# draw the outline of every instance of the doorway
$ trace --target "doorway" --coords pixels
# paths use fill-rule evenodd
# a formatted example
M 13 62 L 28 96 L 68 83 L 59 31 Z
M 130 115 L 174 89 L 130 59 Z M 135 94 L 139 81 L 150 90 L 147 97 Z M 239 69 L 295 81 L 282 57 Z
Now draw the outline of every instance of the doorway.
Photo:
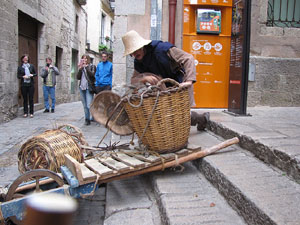
M 76 77 L 76 75 L 78 71 L 78 66 L 77 68 L 78 60 L 78 51 L 76 49 L 72 49 L 72 53 L 71 70 L 71 94 L 75 94 L 75 90 L 77 82 Z
M 30 63 L 34 65 L 37 74 L 38 74 L 37 52 L 38 29 L 38 21 L 34 19 L 26 14 L 20 11 L 18 13 L 18 29 L 19 37 L 18 35 L 19 42 L 18 46 L 19 52 L 18 51 L 19 57 L 19 65 L 21 65 L 21 61 L 20 59 L 22 55 L 27 54 L 28 54 L 30 59 Z M 35 92 L 34 93 L 34 103 L 38 103 L 38 75 L 34 79 Z M 18 100 L 19 106 L 23 106 L 23 99 L 21 93 L 20 87 L 20 83 L 19 81 Z

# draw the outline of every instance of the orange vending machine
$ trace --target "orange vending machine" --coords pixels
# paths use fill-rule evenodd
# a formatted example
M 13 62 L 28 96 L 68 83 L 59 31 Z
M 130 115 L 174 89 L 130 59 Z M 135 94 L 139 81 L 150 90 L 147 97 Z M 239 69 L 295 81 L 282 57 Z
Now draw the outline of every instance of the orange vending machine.
M 229 73 L 230 59 L 231 32 L 232 12 L 232 0 L 184 0 L 183 13 L 183 50 L 192 54 L 195 59 L 197 81 L 194 85 L 194 94 L 196 105 L 196 107 L 207 108 L 227 108 L 228 104 Z

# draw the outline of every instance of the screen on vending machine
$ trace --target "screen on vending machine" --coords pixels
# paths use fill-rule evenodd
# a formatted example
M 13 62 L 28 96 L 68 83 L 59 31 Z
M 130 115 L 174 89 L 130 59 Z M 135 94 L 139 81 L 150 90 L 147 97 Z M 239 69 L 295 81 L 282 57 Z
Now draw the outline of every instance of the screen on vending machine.
M 220 10 L 208 9 L 197 9 L 197 33 L 204 33 L 219 34 L 221 31 L 221 12 Z

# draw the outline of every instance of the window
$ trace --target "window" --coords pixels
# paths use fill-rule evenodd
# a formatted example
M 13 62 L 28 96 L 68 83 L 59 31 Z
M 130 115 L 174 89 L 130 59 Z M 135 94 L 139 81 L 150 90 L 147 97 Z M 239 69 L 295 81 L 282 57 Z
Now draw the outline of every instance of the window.
M 300 28 L 300 0 L 268 0 L 268 11 L 267 26 L 275 27 L 289 27 Z
M 72 53 L 71 70 L 71 75 L 70 79 L 71 81 L 70 90 L 71 94 L 75 94 L 75 90 L 77 82 L 76 77 L 77 72 L 78 72 L 77 68 L 78 58 L 78 51 L 74 49 L 72 49 Z
M 110 38 L 109 45 L 111 51 L 112 49 L 112 44 L 113 30 L 113 22 L 111 22 L 110 33 Z
M 101 27 L 100 42 L 101 44 L 105 44 L 105 35 L 104 37 L 105 33 L 104 35 L 105 31 L 105 17 L 106 17 L 102 12 L 101 23 Z
M 79 20 L 78 14 L 77 16 L 76 14 L 75 23 L 75 33 L 78 33 L 78 28 L 79 24 L 78 26 Z
M 62 57 L 63 49 L 59 47 L 56 46 L 56 57 L 55 66 L 59 69 L 60 73 L 62 69 Z

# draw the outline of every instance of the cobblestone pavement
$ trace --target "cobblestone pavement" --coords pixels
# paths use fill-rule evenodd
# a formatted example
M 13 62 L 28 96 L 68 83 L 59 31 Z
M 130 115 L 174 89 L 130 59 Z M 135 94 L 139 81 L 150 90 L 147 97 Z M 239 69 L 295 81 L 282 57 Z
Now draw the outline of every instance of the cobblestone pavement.
M 95 122 L 92 122 L 90 126 L 84 126 L 84 117 L 83 108 L 81 102 L 72 102 L 74 103 L 69 103 L 57 105 L 54 113 L 43 113 L 43 110 L 36 111 L 33 118 L 27 118 L 19 117 L 7 123 L 0 124 L 0 187 L 4 187 L 14 181 L 19 175 L 17 154 L 22 144 L 30 138 L 39 134 L 48 129 L 53 129 L 64 124 L 70 124 L 81 129 L 82 132 L 87 141 L 91 145 L 97 145 L 106 132 L 106 129 Z M 103 224 L 104 214 L 106 186 L 101 186 L 94 196 L 88 199 L 78 199 L 79 209 L 74 220 L 74 224 L 78 225 L 89 224 L 94 225 Z M 109 133 L 103 142 L 109 144 L 112 135 Z
M 196 110 L 200 112 L 211 111 L 211 121 L 207 132 L 198 132 L 193 126 L 190 136 L 190 142 L 205 148 L 221 142 L 222 137 L 226 139 L 236 136 L 240 138 L 240 144 L 231 147 L 217 154 L 206 157 L 200 160 L 184 164 L 185 170 L 181 173 L 177 173 L 169 169 L 162 171 L 113 182 L 101 186 L 93 197 L 78 200 L 80 207 L 74 219 L 74 224 L 106 225 L 119 224 L 152 224 L 156 225 L 167 224 L 294 224 L 300 224 L 300 210 L 298 206 L 300 202 L 300 171 L 299 167 L 300 143 L 300 108 L 294 107 L 284 108 L 257 107 L 247 109 L 251 116 L 243 117 L 237 117 L 224 113 L 222 109 Z M 0 186 L 4 186 L 10 183 L 19 175 L 17 167 L 17 153 L 23 142 L 47 129 L 54 128 L 62 124 L 71 124 L 80 128 L 90 145 L 96 145 L 106 132 L 105 128 L 94 122 L 89 126 L 84 126 L 83 110 L 80 102 L 57 105 L 55 113 L 44 113 L 38 110 L 33 119 L 20 117 L 0 125 Z M 115 141 L 121 138 L 109 133 L 104 142 L 109 143 L 111 139 Z

